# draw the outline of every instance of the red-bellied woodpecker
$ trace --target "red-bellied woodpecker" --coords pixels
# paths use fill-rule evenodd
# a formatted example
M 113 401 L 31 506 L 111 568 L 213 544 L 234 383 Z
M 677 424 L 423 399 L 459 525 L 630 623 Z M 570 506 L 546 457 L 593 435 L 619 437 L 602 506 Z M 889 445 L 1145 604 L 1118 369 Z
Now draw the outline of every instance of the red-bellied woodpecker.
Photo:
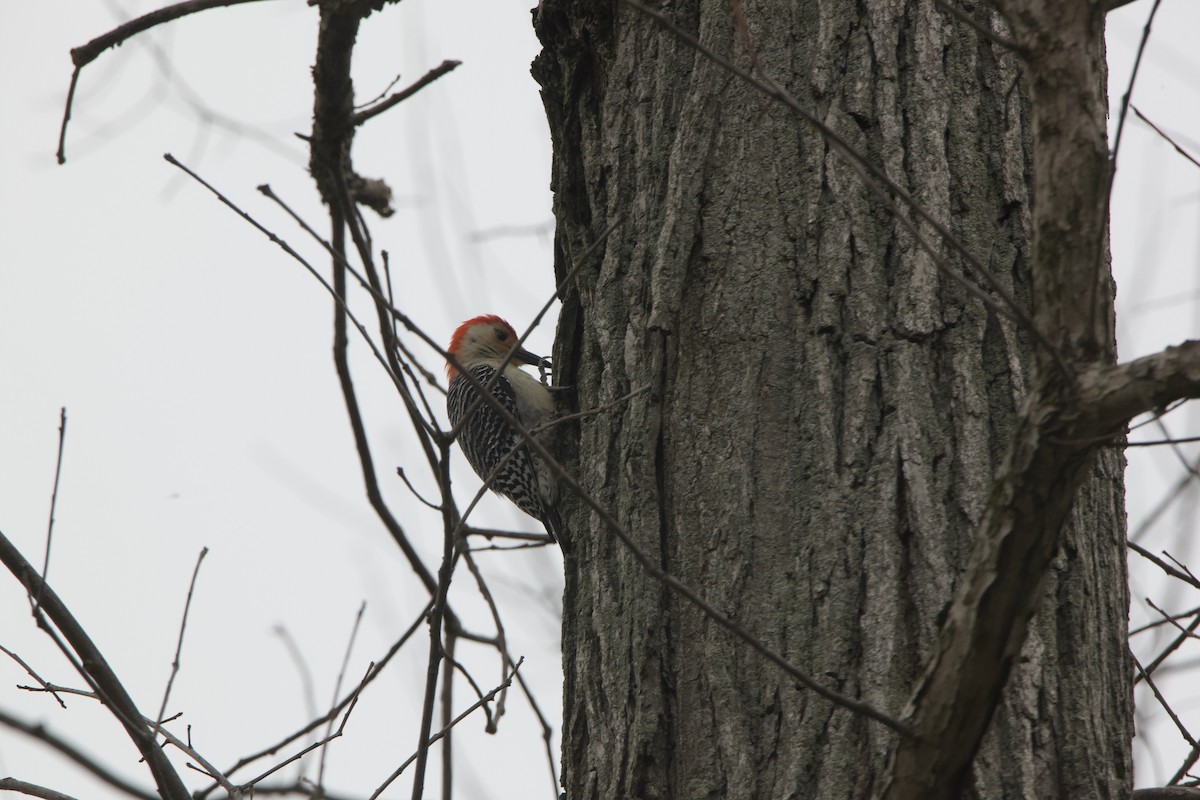
M 458 443 L 475 471 L 492 490 L 508 498 L 522 510 L 541 521 L 552 539 L 563 545 L 563 531 L 557 508 L 557 485 L 552 472 L 509 423 L 479 396 L 467 378 L 448 362 L 447 373 L 449 380 L 447 407 L 451 424 L 457 427 L 474 404 L 475 409 L 458 434 Z M 497 315 L 484 315 L 465 321 L 455 331 L 448 349 L 461 366 L 483 387 L 490 387 L 490 394 L 529 431 L 553 417 L 555 404 L 548 388 L 519 368 L 518 364 L 538 365 L 543 359 L 522 348 L 513 349 L 519 339 L 515 330 Z M 495 375 L 507 357 L 501 375 Z

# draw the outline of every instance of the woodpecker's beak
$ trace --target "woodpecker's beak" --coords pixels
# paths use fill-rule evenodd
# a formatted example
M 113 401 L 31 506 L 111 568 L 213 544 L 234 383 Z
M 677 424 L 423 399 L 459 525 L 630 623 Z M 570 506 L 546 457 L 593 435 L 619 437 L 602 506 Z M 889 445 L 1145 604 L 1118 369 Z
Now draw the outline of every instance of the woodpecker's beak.
M 519 348 L 513 354 L 512 361 L 537 366 L 546 360 L 539 356 L 523 348 Z

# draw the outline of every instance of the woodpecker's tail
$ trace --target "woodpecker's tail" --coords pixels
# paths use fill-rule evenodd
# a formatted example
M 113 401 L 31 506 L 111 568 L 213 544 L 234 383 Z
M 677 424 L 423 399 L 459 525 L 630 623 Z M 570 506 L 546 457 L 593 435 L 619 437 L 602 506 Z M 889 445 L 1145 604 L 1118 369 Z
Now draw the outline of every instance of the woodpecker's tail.
M 545 527 L 548 534 L 553 541 L 557 542 L 564 553 L 570 552 L 562 521 L 556 509 L 552 507 L 544 508 L 541 520 Z

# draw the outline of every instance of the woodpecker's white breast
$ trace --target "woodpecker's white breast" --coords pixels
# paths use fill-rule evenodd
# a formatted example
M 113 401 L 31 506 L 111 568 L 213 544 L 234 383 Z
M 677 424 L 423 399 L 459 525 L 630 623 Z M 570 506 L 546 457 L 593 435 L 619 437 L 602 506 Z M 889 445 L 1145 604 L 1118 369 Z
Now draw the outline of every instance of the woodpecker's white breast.
M 553 398 L 549 390 L 536 379 L 515 365 L 510 364 L 505 367 L 503 374 L 512 387 L 518 408 L 518 416 L 528 429 L 544 423 L 555 411 Z

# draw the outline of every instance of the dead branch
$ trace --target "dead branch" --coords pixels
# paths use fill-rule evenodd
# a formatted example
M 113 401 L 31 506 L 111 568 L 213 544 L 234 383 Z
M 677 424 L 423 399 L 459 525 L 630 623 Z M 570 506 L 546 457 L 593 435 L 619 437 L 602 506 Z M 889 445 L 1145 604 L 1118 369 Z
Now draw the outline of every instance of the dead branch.
M 380 102 L 353 114 L 351 118 L 351 125 L 359 126 L 382 113 L 392 108 L 415 94 L 422 89 L 461 65 L 462 61 L 452 60 L 444 60 L 439 66 L 430 70 L 412 85 Z
M 65 163 L 65 142 L 67 126 L 70 119 L 75 93 L 82 68 L 94 60 L 107 49 L 120 45 L 129 38 L 156 26 L 208 9 L 260 1 L 256 0 L 186 0 L 170 6 L 156 10 L 125 23 L 77 48 L 73 48 L 70 52 L 74 68 L 65 105 L 58 144 L 57 159 L 60 165 Z

